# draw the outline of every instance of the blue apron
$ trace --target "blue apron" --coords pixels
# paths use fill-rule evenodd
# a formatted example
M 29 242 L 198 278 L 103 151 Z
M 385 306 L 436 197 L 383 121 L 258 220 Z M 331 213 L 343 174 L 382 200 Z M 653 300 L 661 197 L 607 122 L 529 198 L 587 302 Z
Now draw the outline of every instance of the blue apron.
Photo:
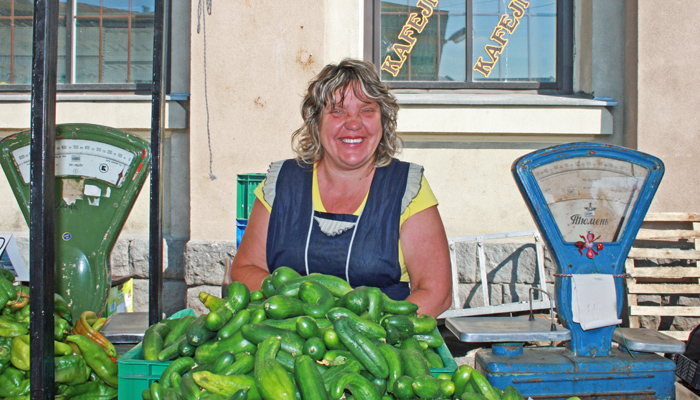
M 400 282 L 401 272 L 398 250 L 400 226 L 401 202 L 405 191 L 410 164 L 393 159 L 390 165 L 376 169 L 366 203 L 360 215 L 334 214 L 314 211 L 312 198 L 313 166 L 300 166 L 293 160 L 285 160 L 276 178 L 275 195 L 268 227 L 266 254 L 270 272 L 281 266 L 288 266 L 303 275 L 316 272 L 337 276 L 347 280 L 352 287 L 365 286 L 378 287 L 392 299 L 403 300 L 411 293 L 407 282 Z

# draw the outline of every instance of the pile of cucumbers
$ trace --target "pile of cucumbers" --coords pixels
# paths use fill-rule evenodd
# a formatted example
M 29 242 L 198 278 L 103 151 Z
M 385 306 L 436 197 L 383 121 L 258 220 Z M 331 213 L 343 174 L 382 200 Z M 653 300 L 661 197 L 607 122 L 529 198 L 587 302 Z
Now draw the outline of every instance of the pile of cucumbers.
M 433 376 L 431 369 L 444 368 L 443 361 L 436 351 L 444 342 L 433 316 L 417 314 L 418 306 L 408 301 L 392 300 L 375 287 L 352 288 L 345 280 L 334 276 L 315 273 L 303 277 L 291 268 L 281 267 L 265 278 L 261 289 L 251 292 L 240 281 L 229 284 L 225 299 L 202 292 L 199 298 L 210 311 L 205 314 L 161 321 L 149 327 L 142 342 L 144 360 L 172 361 L 159 379 L 142 393 L 144 399 L 223 400 L 227 399 L 274 400 L 338 400 L 342 398 L 361 400 L 426 399 L 515 400 L 523 397 L 510 386 L 503 391 L 492 387 L 481 373 L 468 366 L 460 366 L 455 373 Z

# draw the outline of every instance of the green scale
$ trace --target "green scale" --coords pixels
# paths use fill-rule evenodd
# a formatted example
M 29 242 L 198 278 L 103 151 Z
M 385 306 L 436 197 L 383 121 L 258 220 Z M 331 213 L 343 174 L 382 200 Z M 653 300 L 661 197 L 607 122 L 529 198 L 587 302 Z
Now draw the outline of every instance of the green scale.
M 70 305 L 74 321 L 83 311 L 90 310 L 99 314 L 104 310 L 111 284 L 110 255 L 123 226 L 148 175 L 151 157 L 150 146 L 147 141 L 121 130 L 93 124 L 63 124 L 56 127 L 55 155 L 55 291 L 65 297 Z M 30 131 L 24 131 L 7 137 L 0 142 L 0 162 L 28 225 L 30 213 Z

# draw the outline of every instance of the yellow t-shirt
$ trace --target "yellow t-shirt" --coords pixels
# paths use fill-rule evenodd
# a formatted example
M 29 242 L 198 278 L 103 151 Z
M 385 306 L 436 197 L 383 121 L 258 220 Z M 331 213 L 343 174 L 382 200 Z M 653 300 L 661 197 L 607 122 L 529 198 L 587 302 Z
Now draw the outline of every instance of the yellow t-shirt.
M 422 175 L 420 189 L 401 216 L 400 221 L 400 226 L 413 215 L 430 207 L 438 205 L 437 200 L 424 175 Z M 314 210 L 320 212 L 327 212 L 322 202 L 318 185 L 318 180 L 316 166 L 314 164 L 313 175 L 312 196 L 313 198 Z M 266 208 L 270 213 L 272 207 L 264 198 L 262 187 L 266 184 L 264 179 L 254 190 L 256 197 Z M 408 282 L 409 279 L 400 242 L 399 240 L 399 260 L 401 267 L 401 282 Z M 352 215 L 359 215 L 365 204 L 369 194 L 368 192 L 362 203 Z

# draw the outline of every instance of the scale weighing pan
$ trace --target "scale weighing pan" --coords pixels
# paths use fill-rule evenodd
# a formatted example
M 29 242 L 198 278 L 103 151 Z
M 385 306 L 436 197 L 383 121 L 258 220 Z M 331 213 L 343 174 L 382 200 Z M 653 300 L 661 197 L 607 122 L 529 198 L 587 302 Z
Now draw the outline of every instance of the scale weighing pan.
M 104 309 L 110 288 L 111 276 L 109 257 L 124 224 L 148 175 L 151 160 L 150 145 L 147 141 L 123 131 L 99 125 L 85 124 L 61 124 L 56 126 L 55 157 L 55 292 L 63 296 L 71 308 L 73 321 L 77 320 L 83 311 L 89 310 L 99 314 Z M 26 221 L 29 225 L 30 189 L 30 131 L 24 131 L 7 137 L 0 141 L 0 162 Z

